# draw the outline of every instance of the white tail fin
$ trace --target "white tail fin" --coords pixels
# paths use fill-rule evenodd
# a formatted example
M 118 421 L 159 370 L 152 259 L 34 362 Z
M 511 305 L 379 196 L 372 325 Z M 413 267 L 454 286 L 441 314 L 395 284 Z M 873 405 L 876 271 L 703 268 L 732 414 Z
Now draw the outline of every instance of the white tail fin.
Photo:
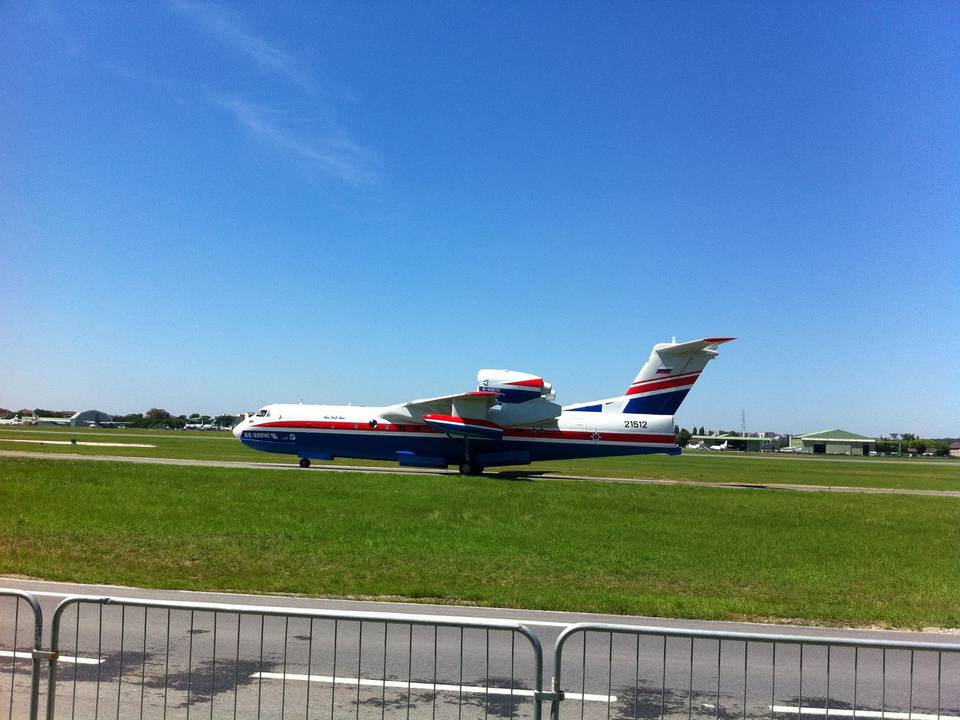
M 673 415 L 708 362 L 719 354 L 715 347 L 735 339 L 715 337 L 681 343 L 672 342 L 655 345 L 649 358 L 625 393 L 619 397 L 578 403 L 563 407 L 564 411 L 620 413 L 662 415 Z
M 708 362 L 718 355 L 717 346 L 735 338 L 706 338 L 682 343 L 662 343 L 655 345 L 649 358 L 625 393 L 626 400 L 622 413 L 634 413 L 673 415 Z

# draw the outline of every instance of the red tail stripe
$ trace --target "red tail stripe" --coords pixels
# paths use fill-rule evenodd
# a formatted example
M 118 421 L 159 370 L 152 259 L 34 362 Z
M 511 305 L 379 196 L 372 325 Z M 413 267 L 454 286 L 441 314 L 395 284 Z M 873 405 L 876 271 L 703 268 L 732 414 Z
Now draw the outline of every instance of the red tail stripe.
M 660 382 L 666 380 L 670 380 L 679 378 L 683 378 L 695 376 L 699 376 L 702 371 L 695 371 L 697 372 L 679 374 L 664 378 L 653 378 L 636 381 L 631 386 L 637 386 L 652 382 Z
M 627 396 L 651 391 L 676 387 L 680 387 L 692 385 L 696 382 L 697 376 L 666 380 L 632 387 L 627 390 Z

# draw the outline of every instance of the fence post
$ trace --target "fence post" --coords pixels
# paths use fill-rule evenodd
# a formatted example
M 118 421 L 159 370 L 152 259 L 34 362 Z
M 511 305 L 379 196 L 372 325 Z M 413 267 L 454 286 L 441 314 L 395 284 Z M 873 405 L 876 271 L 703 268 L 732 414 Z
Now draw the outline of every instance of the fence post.
M 69 598 L 60 603 L 55 610 L 51 622 L 50 650 L 46 655 L 48 662 L 48 683 L 46 719 L 53 720 L 55 712 L 57 663 L 59 658 L 59 633 L 62 614 L 68 604 Z M 96 602 L 98 598 L 90 598 Z
M 43 656 L 42 647 L 42 630 L 43 626 L 42 611 L 38 602 L 32 594 L 17 590 L 0 588 L 0 596 L 13 597 L 18 604 L 22 600 L 30 606 L 34 617 L 34 635 L 31 650 L 31 672 L 30 705 L 29 716 L 30 720 L 37 720 L 38 716 L 40 674 L 41 660 Z M 16 647 L 13 648 L 14 660 L 16 657 Z

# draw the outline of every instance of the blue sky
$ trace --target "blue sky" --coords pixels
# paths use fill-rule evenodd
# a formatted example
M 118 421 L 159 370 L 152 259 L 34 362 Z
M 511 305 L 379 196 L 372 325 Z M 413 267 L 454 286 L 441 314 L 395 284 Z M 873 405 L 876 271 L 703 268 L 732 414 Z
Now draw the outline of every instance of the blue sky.
M 0 407 L 236 412 L 274 401 L 384 403 L 468 389 L 481 366 L 538 372 L 556 385 L 561 403 L 611 396 L 625 389 L 657 340 L 735 335 L 678 412 L 679 424 L 735 428 L 744 409 L 749 429 L 800 432 L 840 427 L 868 434 L 911 431 L 930 436 L 960 436 L 960 6 L 956 2 L 648 3 L 363 3 L 221 4 L 173 0 L 153 3 L 0 3 L 0 298 Z

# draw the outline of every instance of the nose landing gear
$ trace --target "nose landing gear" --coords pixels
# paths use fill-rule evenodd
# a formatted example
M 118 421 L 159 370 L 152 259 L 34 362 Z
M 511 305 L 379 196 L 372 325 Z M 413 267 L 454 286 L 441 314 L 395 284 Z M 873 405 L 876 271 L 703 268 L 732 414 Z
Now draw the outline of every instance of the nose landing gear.
M 305 457 L 299 459 L 299 466 L 302 468 L 309 468 L 311 463 L 310 459 Z
M 459 471 L 462 475 L 481 475 L 484 469 L 483 467 L 469 461 L 467 461 L 460 464 Z

